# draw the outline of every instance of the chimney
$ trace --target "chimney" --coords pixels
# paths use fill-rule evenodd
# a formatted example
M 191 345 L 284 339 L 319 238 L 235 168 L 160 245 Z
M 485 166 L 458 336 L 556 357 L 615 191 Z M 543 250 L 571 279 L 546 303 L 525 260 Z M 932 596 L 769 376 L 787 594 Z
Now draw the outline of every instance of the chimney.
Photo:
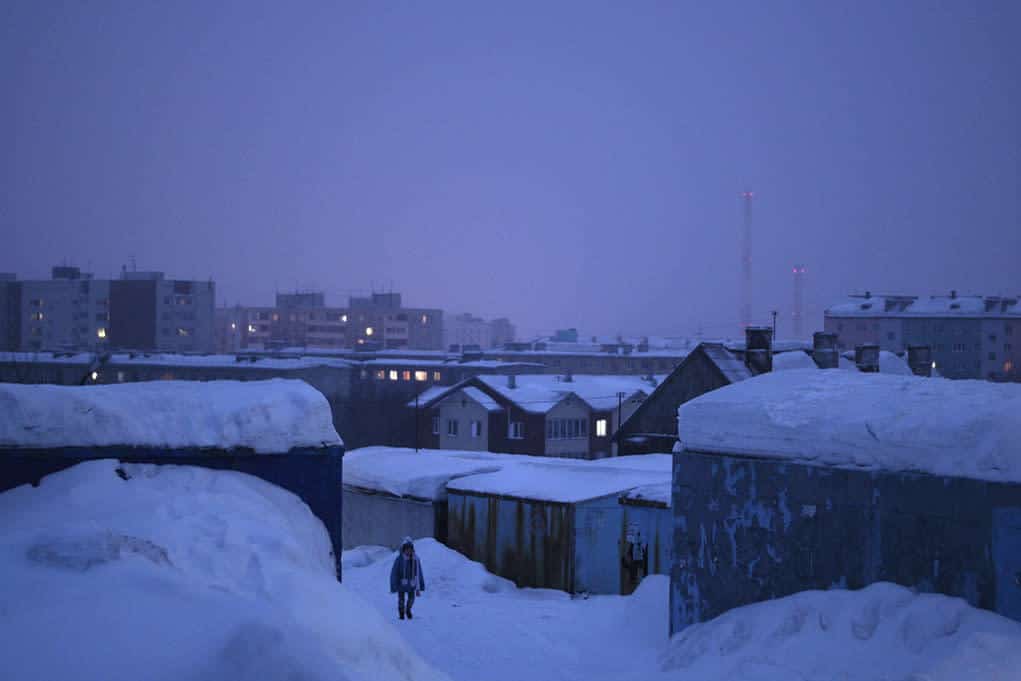
M 772 327 L 758 327 L 752 326 L 745 329 L 746 335 L 745 363 L 754 375 L 772 371 Z
M 836 369 L 839 365 L 839 357 L 837 349 L 837 334 L 829 332 L 817 332 L 813 334 L 813 346 L 812 357 L 817 366 L 821 369 Z
M 930 345 L 909 345 L 907 349 L 907 359 L 909 367 L 914 375 L 926 377 L 931 377 L 932 371 L 932 350 Z
M 512 373 L 507 375 L 507 387 L 510 389 L 517 389 L 516 379 L 516 375 Z
M 563 376 L 563 382 L 573 382 L 573 374 L 571 369 L 567 368 Z
M 950 295 L 951 299 L 956 299 L 957 297 L 957 291 L 955 290 L 951 290 Z
M 875 344 L 864 344 L 855 346 L 855 362 L 858 369 L 864 373 L 874 373 L 879 372 L 879 346 Z

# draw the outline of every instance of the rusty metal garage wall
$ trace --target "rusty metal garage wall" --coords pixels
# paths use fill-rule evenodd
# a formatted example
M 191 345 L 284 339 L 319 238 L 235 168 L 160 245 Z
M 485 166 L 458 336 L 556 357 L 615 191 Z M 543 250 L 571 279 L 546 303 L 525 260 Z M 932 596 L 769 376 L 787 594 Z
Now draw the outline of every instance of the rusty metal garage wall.
M 448 545 L 472 559 L 483 563 L 489 571 L 511 580 L 521 587 L 550 588 L 573 592 L 574 576 L 574 511 L 569 505 L 449 491 L 448 496 Z
M 731 608 L 808 589 L 859 588 L 876 581 L 888 581 L 925 591 L 961 597 L 975 605 L 1021 621 L 1021 485 L 914 474 L 841 470 L 770 460 L 681 452 L 673 455 L 673 561 L 671 571 L 670 612 L 671 634 L 695 622 L 708 620 Z
M 620 503 L 622 511 L 621 523 L 617 538 L 621 547 L 621 558 L 623 558 L 629 534 L 639 533 L 638 539 L 648 547 L 647 574 L 670 574 L 672 550 L 673 520 L 672 510 L 664 504 L 657 504 L 621 498 Z M 620 593 L 629 595 L 636 588 L 642 573 L 636 569 L 638 580 L 626 564 L 621 559 Z
M 430 536 L 442 542 L 446 540 L 447 507 L 445 501 L 436 502 L 396 496 L 382 492 L 375 492 L 345 486 L 343 492 L 343 535 L 344 549 L 367 545 L 385 546 L 396 549 L 405 535 L 416 539 Z
M 573 593 L 605 594 L 621 594 L 622 567 L 621 562 L 622 553 L 621 538 L 623 511 L 616 494 L 579 503 L 574 506 L 575 520 L 574 545 L 574 578 Z

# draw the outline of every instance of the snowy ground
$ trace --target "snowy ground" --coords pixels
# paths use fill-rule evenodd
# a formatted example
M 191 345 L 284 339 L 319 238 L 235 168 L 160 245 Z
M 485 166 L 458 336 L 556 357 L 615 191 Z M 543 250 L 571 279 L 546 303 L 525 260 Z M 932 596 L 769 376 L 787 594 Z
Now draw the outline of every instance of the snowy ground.
M 878 584 L 861 591 L 810 592 L 732 611 L 711 622 L 691 628 L 672 642 L 667 640 L 668 579 L 662 576 L 648 577 L 634 595 L 573 599 L 559 591 L 521 590 L 433 540 L 416 541 L 427 585 L 411 622 L 397 622 L 395 597 L 388 593 L 388 578 L 393 552 L 379 547 L 364 547 L 344 553 L 345 583 L 371 602 L 384 617 L 392 618 L 413 648 L 432 665 L 460 681 L 581 680 L 766 681 L 960 681 L 967 679 L 1002 681 L 1021 679 L 1021 624 L 970 607 L 962 601 L 935 595 L 917 595 L 891 584 Z

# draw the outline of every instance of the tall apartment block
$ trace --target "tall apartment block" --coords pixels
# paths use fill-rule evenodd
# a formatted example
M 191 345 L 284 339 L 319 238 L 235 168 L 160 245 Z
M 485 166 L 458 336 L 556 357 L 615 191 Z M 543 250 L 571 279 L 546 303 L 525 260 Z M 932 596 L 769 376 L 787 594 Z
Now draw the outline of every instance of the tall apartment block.
M 214 283 L 165 279 L 162 272 L 123 272 L 120 279 L 110 280 L 97 279 L 75 267 L 53 267 L 50 280 L 18 280 L 14 275 L 0 275 L 0 349 L 21 351 L 100 351 L 117 349 L 180 352 L 207 352 L 213 348 Z
M 445 319 L 443 332 L 445 348 L 469 346 L 474 345 L 482 349 L 501 348 L 504 344 L 514 341 L 515 329 L 508 319 L 501 318 L 488 321 L 470 314 L 461 314 Z
M 1014 381 L 1021 380 L 1021 307 L 1018 296 L 960 296 L 953 290 L 950 295 L 922 298 L 915 296 L 866 294 L 851 296 L 848 302 L 832 306 L 825 311 L 824 329 L 837 335 L 840 348 L 846 350 L 865 344 L 875 344 L 885 351 L 902 352 L 912 345 L 930 345 L 937 372 L 948 378 L 975 378 Z

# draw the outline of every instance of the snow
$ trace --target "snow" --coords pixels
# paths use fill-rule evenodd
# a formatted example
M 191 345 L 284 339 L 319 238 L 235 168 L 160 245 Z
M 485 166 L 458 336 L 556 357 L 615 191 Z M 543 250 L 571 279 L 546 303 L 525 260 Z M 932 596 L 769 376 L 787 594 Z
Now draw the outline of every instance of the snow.
M 239 367 L 269 370 L 297 370 L 323 366 L 345 368 L 351 367 L 353 363 L 343 359 L 310 356 L 294 357 L 277 357 L 259 354 L 212 354 L 198 355 L 167 353 L 113 353 L 102 363 L 102 368 L 115 369 L 136 365 L 145 366 L 235 368 Z M 99 359 L 99 355 L 88 353 L 26 353 L 0 352 L 0 362 L 15 363 L 42 363 L 88 365 Z
M 29 448 L 53 448 L 77 446 L 127 446 L 165 448 L 250 448 L 259 453 L 283 453 L 297 447 L 317 447 L 342 444 L 334 428 L 327 398 L 303 381 L 277 379 L 251 382 L 219 381 L 162 381 L 109 385 L 73 386 L 0 384 L 0 447 Z
M 773 356 L 773 360 L 772 367 L 773 371 L 780 371 L 802 369 L 810 369 L 817 368 L 815 362 L 810 355 L 802 351 L 794 351 L 790 352 L 778 353 Z
M 499 470 L 500 465 L 495 457 L 475 456 L 485 453 L 469 452 L 467 457 L 459 456 L 460 452 L 444 450 L 423 450 L 417 453 L 410 449 L 383 447 L 367 447 L 348 452 L 344 458 L 344 485 L 388 493 L 397 496 L 436 501 L 446 499 L 446 483 L 453 479 L 469 475 Z
M 636 487 L 662 482 L 670 474 L 649 470 L 638 470 L 621 467 L 600 466 L 598 461 L 587 461 L 560 459 L 551 459 L 546 461 L 528 461 L 506 466 L 496 472 L 469 476 L 452 480 L 447 485 L 448 490 L 560 503 L 574 503 L 621 493 Z
M 727 379 L 732 383 L 736 383 L 750 378 L 752 374 L 742 360 L 738 358 L 728 350 L 720 345 L 708 343 L 704 345 L 704 351 L 709 358 L 713 361 Z
M 810 354 L 802 351 L 776 353 L 773 357 L 773 371 L 781 371 L 801 369 L 810 369 L 818 368 Z M 879 365 L 880 373 L 906 375 L 913 375 L 905 359 L 889 351 L 879 351 Z M 846 353 L 839 358 L 839 368 L 851 371 L 858 371 L 857 365 L 853 361 L 854 353 Z
M 448 678 L 430 667 L 410 648 L 388 618 L 383 618 L 351 588 L 336 582 L 328 537 L 322 524 L 296 496 L 256 478 L 238 473 L 177 466 L 124 465 L 127 481 L 118 477 L 116 461 L 91 461 L 45 478 L 37 489 L 26 485 L 0 495 L 0 641 L 0 664 L 5 678 L 31 681 L 70 679 L 81 681 L 209 681 L 225 679 L 370 681 L 380 679 L 437 680 Z
M 672 483 L 668 482 L 663 482 L 654 484 L 638 487 L 625 494 L 625 498 L 631 500 L 662 505 L 668 507 L 672 506 Z
M 446 499 L 448 490 L 471 491 L 566 503 L 622 492 L 641 485 L 670 482 L 672 472 L 672 456 L 668 454 L 651 454 L 603 459 L 592 461 L 575 459 L 457 450 L 420 450 L 391 447 L 367 447 L 346 452 L 344 459 L 344 485 L 385 492 L 398 496 L 437 501 Z
M 1021 385 L 839 371 L 793 370 L 765 374 L 700 396 L 679 407 L 679 434 L 684 450 L 789 459 L 820 465 L 916 472 L 1003 482 L 1021 482 L 1021 451 L 1016 440 L 1021 424 Z
M 890 318 L 921 316 L 954 317 L 962 316 L 973 317 L 1015 317 L 1021 315 L 1021 307 L 1016 296 L 1001 297 L 972 295 L 954 297 L 944 295 L 925 297 L 907 296 L 873 296 L 869 298 L 860 297 L 832 306 L 826 310 L 826 315 L 843 317 L 852 316 L 879 316 Z
M 616 409 L 618 405 L 618 393 L 623 393 L 626 400 L 636 395 L 647 396 L 656 387 L 643 377 L 623 375 L 575 375 L 568 381 L 563 376 L 544 374 L 516 375 L 516 388 L 509 388 L 507 376 L 479 376 L 476 380 L 480 381 L 509 400 L 513 401 L 526 411 L 534 413 L 546 413 L 569 395 L 573 394 L 593 408 L 603 410 Z
M 632 596 L 594 596 L 582 600 L 557 591 L 521 589 L 430 538 L 415 541 L 428 586 L 416 603 L 414 621 L 397 623 L 412 648 L 433 665 L 460 680 L 510 681 L 531 678 L 565 681 L 873 681 L 888 679 L 921 681 L 1016 680 L 1021 661 L 1021 625 L 958 600 L 936 595 L 917 595 L 891 584 L 877 584 L 859 591 L 810 592 L 740 608 L 668 638 L 669 578 L 657 574 L 646 578 Z M 386 587 L 394 553 L 385 549 L 364 547 L 345 553 L 359 564 L 345 572 L 345 582 L 368 600 L 385 617 L 396 620 L 395 600 Z

